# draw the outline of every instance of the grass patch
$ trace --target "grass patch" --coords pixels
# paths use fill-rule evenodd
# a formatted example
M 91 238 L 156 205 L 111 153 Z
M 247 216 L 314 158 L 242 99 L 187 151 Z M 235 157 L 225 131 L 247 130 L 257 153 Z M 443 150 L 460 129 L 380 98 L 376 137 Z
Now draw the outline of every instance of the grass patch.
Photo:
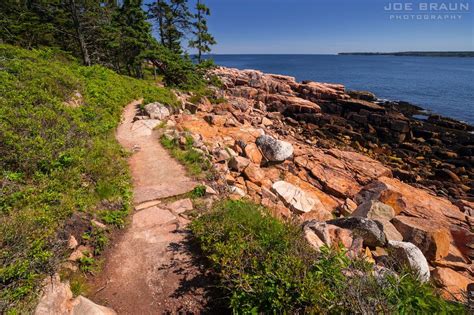
M 62 231 L 66 220 L 75 212 L 98 214 L 107 223 L 123 227 L 125 216 L 130 207 L 131 187 L 125 153 L 115 140 L 114 131 L 120 120 L 123 106 L 135 99 L 143 97 L 146 102 L 156 101 L 175 106 L 176 100 L 169 90 L 157 87 L 153 82 L 140 80 L 118 75 L 112 71 L 100 66 L 84 67 L 67 55 L 53 50 L 26 50 L 6 45 L 0 45 L 0 251 L 0 313 L 12 312 L 29 313 L 34 304 L 39 283 L 46 275 L 54 273 L 64 254 L 63 243 L 58 240 L 58 231 Z M 73 108 L 63 104 L 77 91 L 83 96 L 83 105 Z M 111 213 L 101 213 L 100 203 L 105 202 L 117 205 Z
M 211 168 L 211 162 L 200 152 L 193 147 L 193 139 L 189 136 L 185 137 L 185 143 L 179 145 L 178 139 L 169 137 L 164 134 L 160 139 L 161 144 L 167 149 L 168 149 L 171 155 L 186 167 L 187 171 L 192 175 L 199 178 L 205 177 L 209 175 Z
M 278 313 L 401 313 L 405 314 L 420 313 L 432 314 L 439 313 L 465 313 L 463 306 L 449 303 L 440 298 L 430 285 L 418 282 L 414 276 L 407 272 L 399 276 L 389 275 L 382 278 L 375 277 L 368 262 L 361 260 L 354 261 L 347 258 L 343 250 L 324 248 L 319 255 L 304 240 L 301 229 L 292 223 L 284 223 L 272 217 L 266 209 L 247 201 L 223 201 L 208 213 L 194 220 L 191 225 L 192 232 L 203 253 L 208 259 L 213 270 L 218 274 L 228 306 L 237 314 Z

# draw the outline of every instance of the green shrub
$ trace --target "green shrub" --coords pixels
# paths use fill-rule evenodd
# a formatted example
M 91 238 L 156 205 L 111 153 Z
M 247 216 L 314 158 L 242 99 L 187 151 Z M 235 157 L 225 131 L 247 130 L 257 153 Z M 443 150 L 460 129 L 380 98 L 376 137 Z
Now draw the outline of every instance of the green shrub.
M 83 67 L 63 53 L 51 49 L 39 50 L 26 50 L 6 45 L 0 45 L 0 253 L 0 314 L 10 310 L 26 313 L 30 312 L 38 285 L 45 276 L 54 272 L 63 257 L 56 233 L 63 229 L 66 221 L 74 212 L 99 212 L 103 201 L 118 205 L 116 209 L 109 210 L 127 211 L 131 197 L 131 186 L 125 153 L 115 140 L 114 131 L 119 122 L 124 105 L 133 100 L 143 97 L 145 102 L 158 101 L 171 105 L 176 105 L 176 99 L 169 90 L 156 87 L 154 83 L 118 75 L 112 71 L 100 66 Z M 83 97 L 83 105 L 73 108 L 64 104 L 77 90 Z M 116 214 L 114 218 L 105 216 L 112 224 L 124 225 Z
M 203 253 L 208 259 L 212 268 L 218 275 L 229 306 L 236 313 L 242 314 L 271 313 L 396 313 L 464 313 L 463 307 L 456 304 L 450 304 L 439 297 L 431 286 L 418 282 L 413 275 L 407 274 L 377 278 L 370 271 L 372 266 L 364 260 L 349 260 L 343 250 L 323 248 L 319 254 L 309 247 L 303 237 L 301 229 L 291 223 L 284 223 L 272 217 L 265 208 L 246 201 L 223 201 L 208 213 L 194 220 L 191 225 L 192 232 Z
M 197 177 L 200 177 L 211 170 L 211 164 L 209 160 L 200 152 L 193 148 L 193 138 L 189 136 L 186 137 L 186 142 L 181 148 L 176 138 L 170 138 L 164 135 L 160 138 L 161 143 L 164 147 L 170 151 L 171 155 L 184 165 L 190 174 Z
M 203 185 L 198 185 L 190 193 L 192 198 L 200 198 L 205 196 L 206 192 L 206 187 Z

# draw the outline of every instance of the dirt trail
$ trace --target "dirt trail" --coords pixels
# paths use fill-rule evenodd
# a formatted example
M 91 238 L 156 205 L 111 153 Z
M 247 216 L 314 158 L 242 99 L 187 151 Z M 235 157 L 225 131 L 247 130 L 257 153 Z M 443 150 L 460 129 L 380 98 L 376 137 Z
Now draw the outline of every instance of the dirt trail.
M 187 232 L 185 228 L 188 221 L 183 217 L 169 209 L 160 199 L 183 194 L 193 189 L 197 184 L 187 177 L 182 166 L 171 158 L 159 142 L 153 128 L 158 122 L 152 120 L 132 122 L 139 102 L 133 102 L 126 107 L 122 122 L 117 131 L 116 137 L 123 147 L 134 152 L 129 161 L 134 187 L 134 201 L 135 211 L 130 225 L 105 254 L 105 264 L 101 272 L 93 280 L 90 298 L 95 302 L 112 308 L 119 314 L 157 314 L 182 312 L 187 313 L 202 313 L 206 303 L 205 278 L 190 250 L 186 240 Z

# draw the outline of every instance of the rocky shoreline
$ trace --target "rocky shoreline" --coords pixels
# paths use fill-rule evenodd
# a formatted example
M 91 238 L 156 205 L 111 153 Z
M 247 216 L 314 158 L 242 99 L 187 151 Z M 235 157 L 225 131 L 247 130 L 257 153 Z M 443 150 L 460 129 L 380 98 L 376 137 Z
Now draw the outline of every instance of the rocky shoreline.
M 404 102 L 380 102 L 369 92 L 346 91 L 343 85 L 304 81 L 299 83 L 292 77 L 262 73 L 258 71 L 217 68 L 210 73 L 220 78 L 223 87 L 215 89 L 212 98 L 203 97 L 197 102 L 190 102 L 191 95 L 179 95 L 184 109 L 169 117 L 165 136 L 185 145 L 192 136 L 194 150 L 208 157 L 214 168 L 215 178 L 208 183 L 218 193 L 234 198 L 248 198 L 269 208 L 276 217 L 300 220 L 308 242 L 318 250 L 322 245 L 337 246 L 340 242 L 347 248 L 349 255 L 362 256 L 375 263 L 376 273 L 391 267 L 391 261 L 410 266 L 417 271 L 423 281 L 433 280 L 443 290 L 446 298 L 463 300 L 466 287 L 474 278 L 472 264 L 474 241 L 472 230 L 474 221 L 473 184 L 473 127 L 444 117 L 431 115 L 425 121 L 414 118 L 422 109 Z

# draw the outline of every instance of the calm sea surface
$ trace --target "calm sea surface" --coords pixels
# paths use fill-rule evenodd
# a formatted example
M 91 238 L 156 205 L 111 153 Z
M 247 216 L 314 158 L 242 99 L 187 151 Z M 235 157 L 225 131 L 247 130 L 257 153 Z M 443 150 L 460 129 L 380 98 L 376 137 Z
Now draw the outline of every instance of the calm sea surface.
M 420 106 L 430 111 L 465 121 L 474 124 L 474 58 L 372 56 L 303 55 L 213 55 L 212 57 L 218 65 L 243 69 L 257 69 L 264 72 L 295 76 L 297 80 L 311 80 L 324 82 L 343 83 L 348 89 L 365 90 L 373 92 L 380 98 L 395 100 L 403 100 Z

